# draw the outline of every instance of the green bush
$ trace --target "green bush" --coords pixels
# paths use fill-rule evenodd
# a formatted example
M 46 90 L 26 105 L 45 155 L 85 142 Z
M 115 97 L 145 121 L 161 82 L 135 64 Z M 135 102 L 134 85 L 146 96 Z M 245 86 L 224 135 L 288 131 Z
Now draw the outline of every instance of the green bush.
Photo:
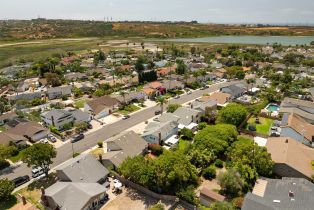
M 154 205 L 153 205 L 148 208 L 148 210 L 164 210 L 165 208 L 163 204 L 159 203 Z
M 180 130 L 180 135 L 184 136 L 182 138 L 182 139 L 187 140 L 192 140 L 194 136 L 194 134 L 192 130 L 185 128 L 184 128 Z
M 217 168 L 223 168 L 223 161 L 219 159 L 217 159 L 214 164 Z
M 209 179 L 210 180 L 216 178 L 216 167 L 212 165 L 204 169 L 203 174 L 202 174 L 205 179 Z
M 6 200 L 10 197 L 12 192 L 14 189 L 14 183 L 11 181 L 7 179 L 0 179 L 0 201 Z
M 198 124 L 198 130 L 202 130 L 202 129 L 206 128 L 207 124 L 208 123 L 202 122 Z
M 0 170 L 1 170 L 11 165 L 10 164 L 8 161 L 7 161 L 3 159 L 0 159 Z
M 97 144 L 99 148 L 103 148 L 103 143 L 104 142 L 100 141 L 98 142 L 97 143 Z
M 80 155 L 80 154 L 81 153 L 77 152 L 73 154 L 73 158 L 74 158 Z
M 161 146 L 157 144 L 150 144 L 148 147 L 149 151 L 150 149 L 152 153 L 153 154 L 157 156 L 161 155 L 163 153 L 163 149 L 162 146 Z
M 184 200 L 192 204 L 196 204 L 197 203 L 196 194 L 195 196 L 194 186 L 191 185 L 187 187 L 187 188 L 179 190 L 176 194 L 179 198 Z

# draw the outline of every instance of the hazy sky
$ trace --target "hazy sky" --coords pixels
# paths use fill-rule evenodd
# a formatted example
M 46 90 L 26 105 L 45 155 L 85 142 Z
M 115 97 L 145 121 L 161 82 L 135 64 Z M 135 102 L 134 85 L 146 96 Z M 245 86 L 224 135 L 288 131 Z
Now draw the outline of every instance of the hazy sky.
M 182 20 L 186 21 L 197 20 L 201 22 L 230 23 L 295 23 L 299 23 L 314 24 L 314 0 L 1 0 L 0 7 L 0 19 L 30 19 L 39 17 L 50 18 L 77 19 L 85 19 L 102 20 L 106 17 L 111 17 L 115 20 L 144 20 L 163 21 L 168 20 L 177 21 Z

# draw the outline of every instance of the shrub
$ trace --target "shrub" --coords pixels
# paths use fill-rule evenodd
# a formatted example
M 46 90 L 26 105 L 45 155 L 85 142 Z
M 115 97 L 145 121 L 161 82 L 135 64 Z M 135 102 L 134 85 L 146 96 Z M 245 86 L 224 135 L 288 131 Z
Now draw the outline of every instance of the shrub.
M 242 197 L 238 197 L 232 200 L 232 202 L 233 206 L 238 209 L 241 209 L 243 204 L 244 198 Z
M 208 123 L 202 122 L 198 124 L 198 129 L 201 130 L 205 128 L 206 128 L 207 124 Z
M 194 190 L 194 186 L 191 185 L 187 187 L 187 188 L 179 190 L 176 194 L 179 198 L 184 200 L 192 204 L 196 204 L 197 203 L 196 196 Z
M 219 159 L 217 159 L 214 164 L 217 168 L 223 168 L 223 161 Z
M 150 144 L 148 147 L 149 151 L 150 149 L 152 153 L 153 154 L 157 156 L 161 155 L 163 153 L 163 149 L 162 146 L 161 146 L 157 144 Z
M 216 178 L 216 167 L 212 165 L 210 166 L 205 169 L 204 169 L 203 173 L 203 177 L 206 179 L 210 179 L 209 180 Z
M 98 142 L 97 143 L 98 147 L 101 148 L 103 147 L 103 143 L 104 142 L 100 141 Z
M 3 159 L 0 159 L 0 170 L 4 169 L 9 166 L 10 166 L 10 163 L 7 161 Z
M 73 158 L 74 158 L 80 155 L 80 154 L 81 153 L 77 152 L 73 154 Z
M 148 210 L 164 210 L 165 208 L 163 204 L 159 203 L 158 203 L 154 205 L 153 205 L 148 208 Z
M 194 136 L 193 132 L 192 131 L 192 130 L 186 128 L 182 128 L 184 129 L 181 129 L 180 134 L 184 137 L 181 137 L 185 140 L 192 140 Z
M 14 189 L 14 183 L 11 181 L 7 179 L 0 179 L 0 201 L 7 200 L 10 196 L 12 192 Z

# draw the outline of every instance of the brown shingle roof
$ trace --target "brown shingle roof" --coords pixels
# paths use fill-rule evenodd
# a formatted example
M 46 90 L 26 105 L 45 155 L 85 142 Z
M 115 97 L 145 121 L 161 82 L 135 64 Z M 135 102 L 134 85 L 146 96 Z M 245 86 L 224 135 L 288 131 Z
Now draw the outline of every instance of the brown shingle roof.
M 309 141 L 311 141 L 313 136 L 314 136 L 314 125 L 310 124 L 301 117 L 296 114 L 290 114 L 288 120 L 287 128 L 288 126 L 300 134 L 304 135 L 305 138 Z
M 216 101 L 218 104 L 222 105 L 228 102 L 231 96 L 230 94 L 226 93 L 218 92 L 216 92 L 214 93 L 209 96 L 204 96 L 199 100 L 203 102 L 208 102 L 210 100 Z
M 208 199 L 216 201 L 221 202 L 225 200 L 225 197 L 224 196 L 217 193 L 208 189 L 209 188 L 204 187 L 203 188 L 200 193 L 200 197 L 201 196 L 208 198 Z
M 310 178 L 314 172 L 311 165 L 311 161 L 314 160 L 314 149 L 304 145 L 301 143 L 289 137 L 274 137 L 268 139 L 266 145 L 267 150 L 271 154 L 272 160 L 276 163 L 282 163 L 286 164 L 295 169 L 306 176 Z
M 87 104 L 88 104 L 94 113 L 94 114 L 98 114 L 99 113 L 106 108 L 108 107 L 112 108 L 111 107 L 118 105 L 118 100 L 107 95 L 100 97 L 88 102 Z

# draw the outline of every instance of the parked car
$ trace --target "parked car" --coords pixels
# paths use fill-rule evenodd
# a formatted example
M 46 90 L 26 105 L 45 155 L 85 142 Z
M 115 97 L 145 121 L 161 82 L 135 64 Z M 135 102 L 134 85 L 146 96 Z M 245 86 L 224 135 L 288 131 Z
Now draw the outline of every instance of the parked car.
M 79 141 L 83 139 L 84 139 L 85 135 L 84 137 L 84 134 L 79 134 L 75 136 L 71 139 L 71 143 L 74 143 Z
M 159 110 L 157 111 L 155 111 L 155 115 L 157 115 L 161 114 L 161 111 Z
M 33 168 L 32 171 L 32 177 L 35 178 L 36 178 L 44 174 L 44 170 L 40 167 L 36 167 L 38 168 Z
M 192 91 L 188 91 L 187 93 L 188 95 L 192 94 Z
M 126 120 L 130 118 L 130 115 L 125 115 L 121 118 L 124 120 Z
M 45 139 L 41 139 L 39 142 L 44 144 L 48 144 L 49 142 L 47 138 L 43 138 Z
M 23 176 L 21 176 L 16 178 L 12 180 L 15 186 L 15 188 L 20 186 L 28 182 L 29 180 L 30 182 L 30 177 L 27 175 Z
M 57 141 L 55 137 L 51 134 L 48 134 L 48 140 L 52 142 L 53 143 L 55 143 Z
M 93 129 L 93 128 L 92 124 L 88 123 L 87 126 L 88 129 Z
M 177 95 L 173 98 L 175 99 L 179 99 L 180 97 L 181 96 Z

